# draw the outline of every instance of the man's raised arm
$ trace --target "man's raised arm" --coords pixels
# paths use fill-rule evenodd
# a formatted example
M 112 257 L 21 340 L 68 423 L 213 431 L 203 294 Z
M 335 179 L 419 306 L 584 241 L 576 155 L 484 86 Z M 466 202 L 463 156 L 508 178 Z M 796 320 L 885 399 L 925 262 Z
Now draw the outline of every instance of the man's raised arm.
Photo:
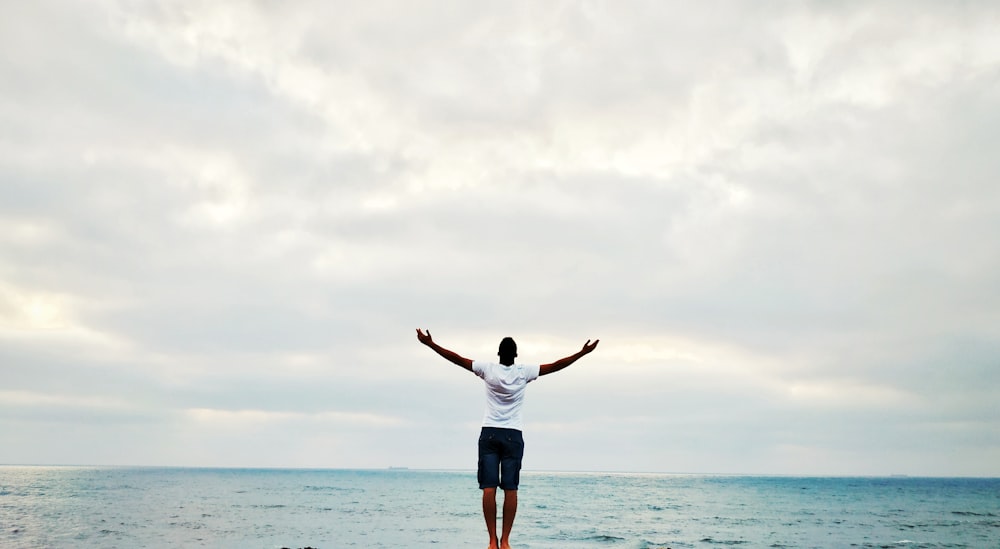
M 574 354 L 549 364 L 544 364 L 540 366 L 540 371 L 539 375 L 545 375 L 556 372 L 566 367 L 575 362 L 583 356 L 592 352 L 599 342 L 599 340 L 594 340 L 592 344 L 590 340 L 587 340 L 580 351 Z
M 416 331 L 418 340 L 425 345 L 429 347 L 441 356 L 453 363 L 466 369 L 472 372 L 472 365 L 473 361 L 441 346 L 434 342 L 428 329 L 425 334 L 419 327 Z

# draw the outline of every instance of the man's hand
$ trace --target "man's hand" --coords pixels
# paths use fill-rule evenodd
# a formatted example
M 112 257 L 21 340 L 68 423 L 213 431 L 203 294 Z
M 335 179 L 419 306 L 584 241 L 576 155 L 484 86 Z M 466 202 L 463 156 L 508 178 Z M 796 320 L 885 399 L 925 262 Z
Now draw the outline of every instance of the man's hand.
M 539 375 L 547 375 L 559 371 L 575 362 L 582 357 L 594 350 L 599 342 L 599 339 L 592 342 L 588 339 L 581 349 L 581 350 L 574 354 L 556 361 L 552 363 L 540 365 Z
M 418 328 L 416 331 L 418 340 L 449 361 L 467 370 L 472 371 L 472 367 L 473 361 L 445 348 L 442 347 L 434 342 L 429 330 L 425 332 Z

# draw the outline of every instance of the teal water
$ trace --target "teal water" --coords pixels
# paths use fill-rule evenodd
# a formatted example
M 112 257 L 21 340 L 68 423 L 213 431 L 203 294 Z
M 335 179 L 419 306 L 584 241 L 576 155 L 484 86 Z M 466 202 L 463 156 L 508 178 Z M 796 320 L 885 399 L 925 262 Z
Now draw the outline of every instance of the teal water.
M 486 539 L 474 472 L 313 470 L 50 467 L 0 467 L 0 548 L 85 547 L 342 548 L 483 548 Z M 823 478 L 634 474 L 524 473 L 513 540 L 519 549 L 614 547 L 639 549 L 730 546 L 745 547 L 845 547 L 910 548 L 951 547 L 1000 548 L 1000 479 L 868 478 Z

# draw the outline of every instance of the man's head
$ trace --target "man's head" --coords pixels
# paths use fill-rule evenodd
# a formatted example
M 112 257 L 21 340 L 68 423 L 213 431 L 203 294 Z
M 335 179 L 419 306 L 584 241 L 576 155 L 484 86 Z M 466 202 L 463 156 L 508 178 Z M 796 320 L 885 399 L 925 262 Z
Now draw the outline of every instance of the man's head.
M 506 337 L 500 342 L 498 355 L 500 359 L 500 363 L 506 365 L 512 365 L 517 355 L 517 347 L 515 341 L 510 337 Z

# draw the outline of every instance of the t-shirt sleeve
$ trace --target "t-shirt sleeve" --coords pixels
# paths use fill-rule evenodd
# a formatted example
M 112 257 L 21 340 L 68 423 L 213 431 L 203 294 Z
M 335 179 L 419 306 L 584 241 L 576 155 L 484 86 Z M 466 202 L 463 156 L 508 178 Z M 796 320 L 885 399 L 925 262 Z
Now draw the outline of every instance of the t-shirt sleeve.
M 540 374 L 540 365 L 534 364 L 526 365 L 525 369 L 526 379 L 527 382 L 530 382 L 538 378 Z
M 488 363 L 485 363 L 481 361 L 474 360 L 472 364 L 472 370 L 478 377 L 483 378 L 485 374 L 485 368 Z

